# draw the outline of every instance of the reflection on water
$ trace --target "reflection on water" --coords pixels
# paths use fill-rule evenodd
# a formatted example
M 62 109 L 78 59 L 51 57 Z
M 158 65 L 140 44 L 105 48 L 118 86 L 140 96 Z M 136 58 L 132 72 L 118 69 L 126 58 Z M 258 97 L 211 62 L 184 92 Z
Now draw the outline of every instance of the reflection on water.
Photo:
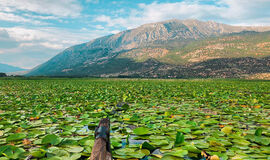
M 133 138 L 137 136 L 131 135 L 130 136 L 128 140 L 129 141 L 129 145 L 140 145 L 144 143 L 145 142 L 149 142 L 149 140 L 136 140 Z M 122 139 L 122 148 L 125 148 L 127 145 L 127 141 L 126 139 Z M 162 154 L 159 149 L 154 150 L 151 154 L 153 154 L 162 155 Z M 148 160 L 148 156 L 143 157 L 145 158 L 139 159 L 142 160 Z
M 90 132 L 89 127 L 88 129 L 88 125 L 85 125 L 85 126 L 81 128 L 81 129 L 76 132 L 79 134 L 86 134 Z
M 130 136 L 128 140 L 129 141 L 129 145 L 139 145 L 145 142 L 149 142 L 149 140 L 136 140 L 133 138 L 137 136 L 131 135 Z M 126 139 L 122 139 L 122 148 L 126 148 L 124 147 L 128 144 L 127 143 Z

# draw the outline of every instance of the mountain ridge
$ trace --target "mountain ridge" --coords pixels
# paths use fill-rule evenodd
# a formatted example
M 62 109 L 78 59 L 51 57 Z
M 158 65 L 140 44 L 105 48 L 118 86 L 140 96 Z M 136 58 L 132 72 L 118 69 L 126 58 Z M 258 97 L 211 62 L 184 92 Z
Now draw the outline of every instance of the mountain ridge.
M 211 21 L 204 22 L 197 20 L 169 20 L 161 22 L 146 24 L 134 29 L 123 31 L 117 34 L 101 37 L 88 42 L 70 47 L 43 64 L 35 68 L 27 74 L 31 76 L 42 75 L 48 76 L 73 75 L 94 76 L 86 70 L 94 70 L 94 67 L 98 68 L 104 64 L 109 64 L 113 61 L 117 61 L 122 58 L 135 63 L 145 62 L 149 59 L 154 59 L 164 64 L 178 65 L 182 65 L 201 62 L 213 59 L 226 58 L 235 58 L 248 57 L 261 58 L 270 56 L 269 48 L 270 46 L 270 32 L 257 32 L 260 31 L 270 31 L 270 27 L 246 27 L 232 26 Z M 106 70 L 113 70 L 105 67 L 100 68 L 101 72 L 98 76 L 104 76 L 102 72 L 109 74 Z M 115 66 L 109 66 L 116 69 L 111 72 L 120 73 L 122 69 Z M 256 53 L 259 49 L 260 53 Z
M 0 63 L 0 72 L 8 73 L 13 72 L 24 71 L 27 70 L 19 67 L 12 66 L 7 64 Z
M 121 41 L 120 46 L 121 44 L 120 50 L 126 49 L 126 50 L 138 47 L 142 43 L 147 43 L 159 40 L 166 40 L 170 39 L 170 40 L 179 38 L 186 39 L 195 39 L 202 38 L 224 34 L 234 33 L 244 31 L 254 31 L 259 32 L 270 31 L 270 26 L 266 27 L 234 26 L 213 22 L 210 21 L 204 22 L 196 20 L 180 20 L 174 19 L 176 20 L 169 20 L 161 22 L 155 23 L 151 23 L 142 25 L 137 28 L 129 30 L 123 31 L 119 33 L 98 38 L 86 43 L 86 46 L 89 47 L 94 46 L 94 48 L 101 47 L 99 44 L 111 44 L 105 48 L 118 48 L 117 42 Z M 111 40 L 112 41 L 116 42 L 112 44 Z M 195 28 L 199 26 L 201 28 Z M 197 32 L 198 29 L 201 32 Z M 134 44 L 136 42 L 139 44 Z

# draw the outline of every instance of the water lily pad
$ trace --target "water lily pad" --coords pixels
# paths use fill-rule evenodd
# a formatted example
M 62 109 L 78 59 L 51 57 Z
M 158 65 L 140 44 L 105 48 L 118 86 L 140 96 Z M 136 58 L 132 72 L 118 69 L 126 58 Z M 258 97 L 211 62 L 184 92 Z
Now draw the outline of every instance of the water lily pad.
M 119 149 L 115 151 L 115 154 L 120 155 L 120 157 L 124 157 L 128 158 L 126 157 L 133 158 L 143 158 L 146 154 L 145 155 L 144 151 L 140 150 L 136 150 L 133 148 L 121 148 L 123 149 Z
M 232 159 L 265 159 L 270 153 L 269 149 L 270 139 L 268 112 L 270 108 L 268 92 L 270 85 L 267 81 L 254 82 L 233 80 L 188 80 L 135 80 L 69 79 L 65 79 L 18 80 L 0 80 L 0 133 L 0 159 L 23 159 L 27 156 L 32 154 L 34 159 L 61 160 L 83 159 L 90 156 L 94 142 L 94 136 L 95 128 L 101 118 L 109 116 L 111 121 L 111 145 L 114 158 L 125 159 L 137 159 L 152 152 L 159 150 L 161 154 L 157 153 L 150 154 L 148 158 L 159 159 L 198 159 L 200 149 L 212 155 L 217 155 L 221 160 Z M 17 156 L 13 154 L 14 149 L 6 150 L 7 143 L 25 150 Z M 178 150 L 185 150 L 189 153 L 183 157 L 163 154 L 174 153 Z M 177 145 L 178 137 L 179 132 L 183 133 L 185 140 Z M 128 148 L 129 152 L 120 155 L 119 148 Z M 15 135 L 15 141 L 10 138 L 13 134 L 26 134 L 25 138 Z M 1 152 L 9 152 L 10 158 L 5 157 Z M 125 99 L 125 102 L 117 108 L 116 104 Z M 128 109 L 122 106 L 126 103 L 128 104 Z M 128 138 L 130 143 L 126 144 Z M 228 130 L 227 127 L 233 128 Z
M 131 153 L 135 151 L 135 149 L 133 148 L 121 148 L 123 149 L 119 149 L 115 150 L 115 153 L 119 155 L 129 155 L 129 153 Z
M 203 134 L 205 132 L 202 130 L 198 130 L 193 132 L 192 133 L 192 134 L 197 135 Z
M 143 127 L 139 127 L 133 130 L 134 134 L 141 136 L 142 135 L 147 135 L 151 133 L 148 128 Z
M 50 147 L 48 150 L 47 157 L 55 157 L 53 156 L 62 157 L 69 157 L 70 155 L 70 153 L 63 149 L 61 149 L 57 147 Z
M 72 154 L 69 158 L 69 160 L 76 160 L 80 158 L 81 156 L 81 154 L 79 153 L 76 153 Z
M 167 155 L 166 155 L 160 159 L 165 160 L 184 160 L 184 158 L 180 158 L 175 156 Z
M 257 130 L 256 128 L 255 135 L 256 136 L 261 136 L 263 131 L 263 128 L 258 128 Z
M 223 128 L 222 127 L 221 131 L 227 134 L 231 134 L 232 132 L 233 127 L 229 126 L 227 126 Z
M 81 152 L 85 149 L 83 147 L 77 146 L 69 146 L 64 149 L 68 151 L 68 152 L 77 153 Z
M 209 148 L 209 143 L 203 142 L 204 141 L 199 141 L 195 143 L 195 145 L 196 147 L 201 149 L 205 149 Z
M 58 136 L 54 134 L 48 134 L 50 135 L 46 135 L 42 140 L 42 144 L 46 144 L 57 145 L 61 142 L 61 138 Z
M 22 133 L 16 133 L 14 134 L 13 134 L 7 137 L 6 140 L 7 142 L 12 141 L 16 141 L 24 139 L 26 136 L 26 134 Z
M 191 129 L 189 128 L 182 128 L 177 131 L 184 133 L 188 133 L 191 132 Z
M 1 146 L 0 149 L 0 155 L 5 155 L 7 158 L 12 159 L 19 159 L 24 157 L 22 157 L 23 155 L 21 154 L 25 153 L 25 150 L 22 148 L 17 147 L 15 146 L 7 145 L 5 146 Z
M 178 150 L 166 153 L 165 154 L 165 155 L 169 155 L 177 157 L 183 157 L 188 154 L 188 151 L 186 150 L 178 149 Z
M 30 153 L 33 157 L 37 158 L 41 158 L 45 156 L 46 152 L 46 151 L 42 149 L 37 148 L 32 150 L 31 149 Z
M 161 145 L 161 149 L 166 150 L 172 149 L 174 145 L 174 143 L 172 142 L 170 143 L 168 144 L 170 145 L 162 146 Z
M 152 140 L 150 143 L 151 145 L 159 147 L 162 146 L 167 145 L 170 143 L 166 140 Z
M 187 152 L 197 153 L 201 153 L 201 150 L 200 150 L 193 145 L 183 145 L 185 146 L 181 147 L 183 149 L 189 151 Z

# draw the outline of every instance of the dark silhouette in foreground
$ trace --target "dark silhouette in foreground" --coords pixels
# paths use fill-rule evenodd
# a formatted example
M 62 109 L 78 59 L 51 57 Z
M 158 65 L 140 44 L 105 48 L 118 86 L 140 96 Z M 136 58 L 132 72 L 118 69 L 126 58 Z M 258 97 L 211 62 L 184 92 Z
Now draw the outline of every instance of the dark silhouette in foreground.
M 108 118 L 105 118 L 101 119 L 98 126 L 95 130 L 95 142 L 92 150 L 91 157 L 88 159 L 91 160 L 112 160 L 112 157 L 110 143 L 110 121 Z

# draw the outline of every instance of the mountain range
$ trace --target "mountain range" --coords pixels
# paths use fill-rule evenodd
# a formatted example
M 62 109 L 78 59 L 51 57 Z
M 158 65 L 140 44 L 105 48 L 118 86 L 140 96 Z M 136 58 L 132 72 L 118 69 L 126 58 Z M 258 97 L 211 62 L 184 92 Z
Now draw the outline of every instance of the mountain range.
M 192 19 L 184 20 L 175 19 L 156 23 L 146 24 L 134 29 L 124 31 L 114 35 L 110 35 L 95 39 L 89 42 L 73 46 L 65 50 L 46 62 L 31 70 L 27 75 L 30 76 L 68 76 L 91 77 L 133 77 L 164 78 L 172 77 L 179 78 L 206 78 L 210 77 L 221 78 L 237 78 L 250 75 L 270 72 L 270 27 L 255 27 L 234 26 L 218 23 L 211 21 L 206 22 Z
M 0 72 L 7 73 L 14 72 L 25 71 L 26 69 L 21 68 L 9 65 L 0 63 Z

